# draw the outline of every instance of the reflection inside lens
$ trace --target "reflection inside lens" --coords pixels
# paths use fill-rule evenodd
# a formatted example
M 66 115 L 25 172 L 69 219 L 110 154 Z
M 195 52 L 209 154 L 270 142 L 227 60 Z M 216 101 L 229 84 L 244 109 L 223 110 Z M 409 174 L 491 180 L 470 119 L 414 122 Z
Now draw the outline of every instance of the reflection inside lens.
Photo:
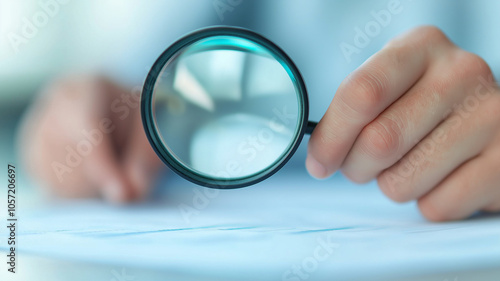
M 294 84 L 294 79 L 287 66 L 269 51 L 260 45 L 247 39 L 230 36 L 215 36 L 203 39 L 180 50 L 169 59 L 158 76 L 153 93 L 153 106 L 156 129 L 169 153 L 180 163 L 193 172 L 213 178 L 226 179 L 243 178 L 264 172 L 278 164 L 286 156 L 297 137 L 301 118 L 299 107 L 299 94 Z

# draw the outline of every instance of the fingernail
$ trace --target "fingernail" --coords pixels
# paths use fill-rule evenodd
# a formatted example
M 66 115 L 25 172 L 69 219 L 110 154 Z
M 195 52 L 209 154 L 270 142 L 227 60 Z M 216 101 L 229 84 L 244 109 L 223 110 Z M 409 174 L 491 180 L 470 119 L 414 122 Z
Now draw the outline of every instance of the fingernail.
M 312 156 L 308 155 L 306 159 L 306 167 L 308 171 L 311 176 L 317 179 L 323 179 L 327 177 L 328 176 L 327 171 L 327 169 Z
M 115 203 L 121 203 L 125 201 L 124 190 L 123 186 L 118 181 L 114 180 L 109 182 L 105 185 L 103 187 L 102 193 L 104 198 L 108 201 Z

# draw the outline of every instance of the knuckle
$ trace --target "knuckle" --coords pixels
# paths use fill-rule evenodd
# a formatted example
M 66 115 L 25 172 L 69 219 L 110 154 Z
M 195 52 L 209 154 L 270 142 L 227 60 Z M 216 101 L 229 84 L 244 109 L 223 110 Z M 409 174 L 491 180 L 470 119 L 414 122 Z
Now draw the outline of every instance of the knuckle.
M 397 38 L 398 39 L 393 39 L 386 44 L 383 50 L 387 58 L 392 62 L 393 62 L 396 67 L 403 67 L 408 61 L 408 56 L 415 55 L 416 51 L 412 45 L 406 43 L 406 41 L 401 42 L 401 39 Z
M 448 38 L 444 32 L 442 30 L 435 26 L 422 26 L 415 29 L 415 33 L 420 34 L 425 42 L 429 43 L 448 43 L 450 42 Z
M 364 117 L 371 117 L 375 114 L 376 110 L 386 99 L 386 95 L 389 89 L 390 83 L 388 78 L 384 71 L 372 67 L 369 69 L 359 69 L 348 81 L 344 86 L 341 92 L 341 98 L 344 103 L 357 114 L 359 114 Z
M 444 221 L 451 220 L 452 218 L 453 213 L 451 209 L 445 208 L 443 205 L 439 206 L 433 201 L 428 199 L 429 198 L 423 198 L 419 200 L 418 200 L 417 204 L 420 211 L 423 216 L 430 221 L 436 222 L 440 222 Z
M 456 68 L 455 66 L 456 71 L 463 71 L 465 77 L 458 77 L 461 78 L 472 78 L 477 79 L 478 76 L 489 76 L 492 72 L 489 66 L 485 60 L 481 57 L 475 54 L 461 50 L 456 51 Z
M 413 29 L 408 32 L 403 36 L 399 36 L 393 39 L 386 45 L 387 47 L 402 46 L 412 47 L 410 51 L 414 52 L 420 50 L 425 50 L 429 51 L 433 54 L 447 54 L 443 51 L 450 48 L 454 48 L 455 46 L 446 35 L 442 30 L 435 26 L 423 25 L 425 26 L 420 26 Z M 411 38 L 413 40 L 407 40 Z M 413 42 L 409 44 L 408 42 Z
M 385 117 L 381 117 L 376 120 L 363 129 L 360 138 L 361 146 L 365 152 L 376 159 L 385 159 L 397 153 L 400 148 L 402 140 L 402 134 L 401 127 L 398 121 Z
M 379 105 L 384 99 L 384 93 L 388 90 L 389 86 L 389 80 L 383 71 L 374 69 L 370 71 L 362 71 L 358 82 L 359 84 L 360 91 L 358 92 L 360 101 L 366 101 L 368 106 Z

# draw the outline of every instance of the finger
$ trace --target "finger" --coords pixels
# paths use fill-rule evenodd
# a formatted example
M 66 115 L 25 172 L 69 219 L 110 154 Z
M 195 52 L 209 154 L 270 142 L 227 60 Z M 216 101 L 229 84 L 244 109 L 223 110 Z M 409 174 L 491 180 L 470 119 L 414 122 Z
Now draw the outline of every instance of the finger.
M 493 141 L 485 151 L 484 154 L 487 154 L 493 163 L 492 167 L 498 167 L 492 173 L 500 175 L 500 160 L 500 128 L 496 137 Z M 486 205 L 481 208 L 482 211 L 491 212 L 500 212 L 500 180 L 498 177 L 494 184 L 496 184 L 491 193 L 490 200 Z
M 418 205 L 423 215 L 428 219 L 432 221 L 442 221 L 462 219 L 468 217 L 478 210 L 495 202 L 494 200 L 500 199 L 500 162 L 500 154 L 486 152 L 464 164 L 450 175 L 446 179 L 430 192 L 418 200 Z
M 470 90 L 475 88 L 477 84 L 477 74 L 485 72 L 487 68 L 477 56 L 458 49 L 455 49 L 435 62 L 418 82 L 402 97 L 390 106 L 372 122 L 363 129 L 355 142 L 341 168 L 343 173 L 349 178 L 357 182 L 365 182 L 372 179 L 382 171 L 394 164 L 404 155 L 434 129 L 451 111 L 454 104 L 460 104 L 464 99 Z
M 119 203 L 130 201 L 132 191 L 115 152 L 119 151 L 113 136 L 119 133 L 115 122 L 109 118 L 110 113 L 110 100 L 116 97 L 115 86 L 106 79 L 92 77 L 88 78 L 84 77 L 68 82 L 58 91 L 62 92 L 54 101 L 54 106 L 59 112 L 54 116 L 60 124 L 56 127 L 61 129 L 53 143 L 58 143 L 65 139 L 71 141 L 71 150 L 65 149 L 66 159 L 73 158 L 75 162 L 72 168 L 72 173 L 81 174 L 82 179 L 79 185 L 80 189 L 95 189 L 108 201 Z
M 69 164 L 65 161 L 68 157 L 68 147 L 74 147 L 74 142 L 63 137 L 61 138 L 60 128 L 57 123 L 56 119 L 47 116 L 41 106 L 41 101 L 34 105 L 25 116 L 19 131 L 18 140 L 20 157 L 29 174 L 35 178 L 40 185 L 46 187 L 48 191 L 54 192 L 59 195 L 66 197 L 93 197 L 97 195 L 97 190 L 88 184 L 86 184 L 86 179 Z
M 126 146 L 124 159 L 125 165 L 125 169 L 134 192 L 134 199 L 141 199 L 147 196 L 154 184 L 158 172 L 163 165 L 162 163 L 152 148 L 147 138 L 143 128 L 140 113 L 138 110 L 130 118 L 132 124 L 129 137 L 130 141 Z
M 485 206 L 481 208 L 482 211 L 496 213 L 500 212 L 500 195 L 498 195 L 498 196 Z M 500 189 L 500 187 L 497 183 L 496 188 L 496 190 Z M 498 163 L 497 164 L 498 166 Z M 498 184 L 498 181 L 497 182 Z
M 101 190 L 104 197 L 111 201 L 118 202 L 124 202 L 134 200 L 138 198 L 137 185 L 134 175 L 127 167 L 127 157 L 131 140 L 134 141 L 136 134 L 136 118 L 140 122 L 139 100 L 136 95 L 131 95 L 127 89 L 123 88 L 109 80 L 102 81 L 102 86 L 105 90 L 102 94 L 108 95 L 107 108 L 107 117 L 101 119 L 99 124 L 101 131 L 104 135 L 103 143 L 99 145 L 98 153 L 95 160 L 103 161 L 107 167 L 99 171 L 94 171 L 96 175 L 89 175 L 96 183 L 101 185 Z M 88 169 L 92 169 L 92 164 Z M 99 157 L 103 159 L 96 159 Z
M 363 128 L 403 94 L 421 77 L 432 59 L 440 53 L 442 49 L 451 45 L 444 35 L 435 28 L 424 27 L 414 30 L 390 43 L 367 61 L 343 81 L 326 113 L 317 126 L 313 133 L 309 142 L 306 165 L 310 173 L 315 177 L 322 178 L 329 176 L 340 167 L 355 140 Z
M 95 129 L 89 131 L 87 138 L 80 140 L 77 144 L 78 153 L 84 157 L 83 165 L 84 173 L 90 184 L 96 187 L 100 191 L 102 196 L 110 202 L 119 203 L 130 201 L 133 197 L 133 190 L 124 170 L 121 166 L 116 155 L 113 142 L 108 132 L 114 128 L 110 119 L 104 119 L 100 121 L 110 125 L 104 125 L 107 127 L 106 131 Z
M 477 104 L 473 107 L 463 107 L 459 105 L 454 113 L 408 153 L 404 156 L 402 160 L 383 172 L 378 177 L 378 182 L 381 189 L 389 198 L 399 202 L 403 202 L 421 197 L 463 163 L 476 156 L 482 151 L 491 140 L 498 129 L 498 109 L 500 105 L 500 95 L 488 95 L 482 101 L 472 95 L 470 99 L 464 100 L 464 104 Z

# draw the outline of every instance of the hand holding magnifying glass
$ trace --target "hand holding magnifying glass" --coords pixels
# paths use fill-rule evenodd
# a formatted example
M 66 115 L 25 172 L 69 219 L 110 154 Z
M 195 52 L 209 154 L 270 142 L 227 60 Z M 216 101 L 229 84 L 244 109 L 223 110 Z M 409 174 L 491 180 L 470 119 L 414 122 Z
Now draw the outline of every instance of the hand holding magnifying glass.
M 312 175 L 323 179 L 339 169 L 354 182 L 365 182 L 376 177 L 381 190 L 391 199 L 400 202 L 416 199 L 423 214 L 431 220 L 446 220 L 463 218 L 479 210 L 500 211 L 500 97 L 498 87 L 487 64 L 477 56 L 459 49 L 440 31 L 433 27 L 417 28 L 393 40 L 346 78 L 339 87 L 328 110 L 317 126 L 308 120 L 307 94 L 300 74 L 290 59 L 274 44 L 250 31 L 224 27 L 198 31 L 180 40 L 163 53 L 150 72 L 144 87 L 140 116 L 136 106 L 129 107 L 129 115 L 114 108 L 115 101 L 123 102 L 123 89 L 114 83 L 100 79 L 64 79 L 44 89 L 48 93 L 33 103 L 20 129 L 19 148 L 29 172 L 59 194 L 67 196 L 103 196 L 111 201 L 122 202 L 145 197 L 160 165 L 155 153 L 176 172 L 196 183 L 217 188 L 232 188 L 250 185 L 270 176 L 289 160 L 304 135 L 313 131 L 309 143 L 306 165 Z M 117 127 L 114 131 L 97 136 L 103 120 L 108 120 Z M 80 152 L 80 161 L 75 164 L 75 149 Z M 147 139 L 140 125 L 146 128 Z
M 251 185 L 270 176 L 284 165 L 294 153 L 305 133 L 312 133 L 306 165 L 311 175 L 323 179 L 339 169 L 354 182 L 366 182 L 376 177 L 383 192 L 398 203 L 418 198 L 421 212 L 432 221 L 465 218 L 477 210 L 500 211 L 499 169 L 500 163 L 500 98 L 498 87 L 487 64 L 481 58 L 457 48 L 437 27 L 420 27 L 393 40 L 345 79 L 339 88 L 327 112 L 315 130 L 316 123 L 308 121 L 308 104 L 306 90 L 301 75 L 289 57 L 272 42 L 253 32 L 237 28 L 215 27 L 194 32 L 175 43 L 162 54 L 149 73 L 143 90 L 142 111 L 143 123 L 151 144 L 161 159 L 178 174 L 195 183 L 213 188 L 233 188 Z

